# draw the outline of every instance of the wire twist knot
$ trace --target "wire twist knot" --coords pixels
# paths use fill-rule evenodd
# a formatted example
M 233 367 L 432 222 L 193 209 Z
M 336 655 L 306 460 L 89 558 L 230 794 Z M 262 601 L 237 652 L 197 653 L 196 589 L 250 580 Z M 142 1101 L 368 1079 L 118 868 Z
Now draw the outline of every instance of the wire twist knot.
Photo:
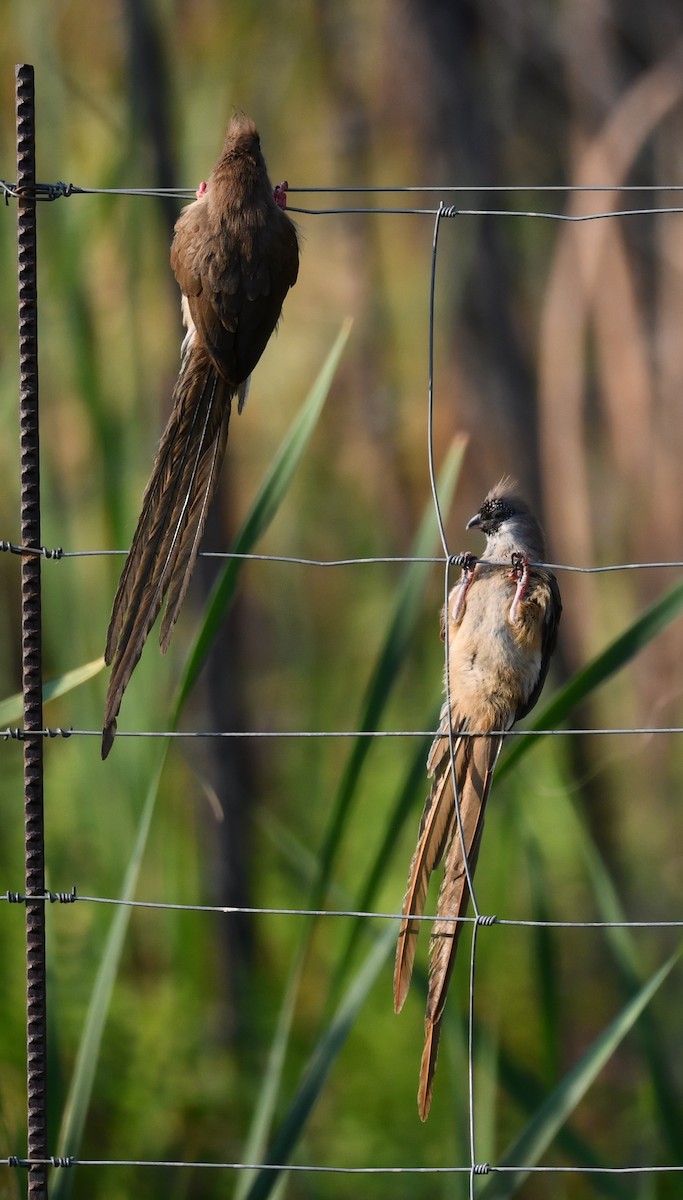
M 61 197 L 68 197 L 78 190 L 73 184 L 60 181 L 49 183 L 34 182 L 20 185 L 0 180 L 0 186 L 3 190 L 6 205 L 8 205 L 10 197 L 16 199 L 30 197 L 37 201 L 53 201 Z
M 52 903 L 58 902 L 62 904 L 67 904 L 74 903 L 77 899 L 76 885 L 73 885 L 71 891 L 67 892 L 60 892 L 46 891 L 45 898 L 49 900 Z
M 0 552 L 7 552 L 18 555 L 39 555 L 47 559 L 59 560 L 63 557 L 64 551 L 62 547 L 49 548 L 44 546 L 35 547 L 17 544 L 5 539 L 0 540 Z

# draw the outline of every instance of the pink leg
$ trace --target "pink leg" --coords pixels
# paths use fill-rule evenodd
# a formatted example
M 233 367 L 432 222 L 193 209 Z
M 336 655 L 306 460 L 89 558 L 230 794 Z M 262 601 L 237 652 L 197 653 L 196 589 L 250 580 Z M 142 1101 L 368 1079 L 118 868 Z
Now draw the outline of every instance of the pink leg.
M 452 622 L 458 622 L 463 611 L 468 590 L 474 578 L 474 572 L 478 561 L 475 556 L 466 552 L 455 556 L 451 561 L 462 568 L 462 575 L 460 581 L 460 589 L 458 593 L 457 600 L 451 618 Z
M 281 209 L 285 210 L 287 206 L 287 199 L 288 181 L 284 180 L 274 188 L 274 198 L 276 203 Z
M 519 611 L 520 605 L 525 596 L 528 589 L 529 579 L 529 563 L 525 556 L 520 553 L 513 553 L 512 558 L 512 564 L 511 577 L 517 581 L 517 585 L 515 595 L 509 613 L 509 619 L 512 624 L 518 623 L 519 618 Z

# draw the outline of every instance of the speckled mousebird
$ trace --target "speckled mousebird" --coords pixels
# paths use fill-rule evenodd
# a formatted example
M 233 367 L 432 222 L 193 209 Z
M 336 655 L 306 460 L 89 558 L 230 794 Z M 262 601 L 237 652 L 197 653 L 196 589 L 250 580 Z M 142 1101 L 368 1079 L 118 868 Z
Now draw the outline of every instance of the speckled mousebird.
M 448 650 L 447 694 L 438 731 L 428 758 L 428 772 L 433 784 L 421 818 L 417 846 L 411 862 L 397 949 L 394 978 L 394 1003 L 397 1013 L 402 1007 L 409 987 L 420 922 L 410 919 L 423 913 L 431 873 L 443 859 L 443 877 L 437 901 L 437 918 L 431 932 L 429 983 L 418 1097 L 419 1116 L 425 1121 L 430 1108 L 442 1018 L 462 924 L 469 900 L 469 888 L 455 804 L 449 732 L 452 728 L 457 794 L 470 878 L 474 873 L 481 842 L 486 802 L 505 732 L 532 709 L 540 695 L 555 644 L 562 605 L 556 578 L 549 569 L 529 565 L 545 561 L 545 542 L 541 527 L 508 478 L 490 491 L 477 514 L 468 522 L 467 528 L 480 528 L 487 537 L 484 559 L 506 565 L 492 567 L 468 554 L 459 556 L 463 576 L 451 590 L 441 623 Z M 499 736 L 468 737 L 467 732 L 501 731 Z
M 172 409 L 142 501 L 142 510 L 115 597 L 107 637 L 105 660 L 112 668 L 106 700 L 102 741 L 102 758 L 106 758 L 113 743 L 122 697 L 155 619 L 167 599 L 160 631 L 161 650 L 165 652 L 187 591 L 226 447 L 232 400 L 235 395 L 241 412 L 250 376 L 278 322 L 285 296 L 297 279 L 299 258 L 296 228 L 274 196 L 254 123 L 240 112 L 231 119 L 221 154 L 206 183 L 197 191 L 197 199 L 184 209 L 176 223 L 170 261 L 182 294 L 182 311 L 187 330 L 183 343 L 181 367 L 172 397 Z

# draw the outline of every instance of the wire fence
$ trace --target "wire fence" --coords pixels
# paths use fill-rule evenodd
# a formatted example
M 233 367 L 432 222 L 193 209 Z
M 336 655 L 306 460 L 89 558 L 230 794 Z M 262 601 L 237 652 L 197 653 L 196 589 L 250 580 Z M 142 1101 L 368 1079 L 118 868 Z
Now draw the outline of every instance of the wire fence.
M 49 1155 L 46 1141 L 44 1029 L 31 1029 L 31 929 L 27 933 L 27 970 L 29 979 L 28 1156 L 9 1156 L 0 1160 L 7 1167 L 28 1170 L 30 1196 L 47 1196 L 46 1168 L 131 1167 L 282 1172 L 360 1176 L 385 1175 L 415 1176 L 467 1175 L 473 1198 L 476 1178 L 491 1174 L 588 1174 L 622 1176 L 682 1172 L 683 1166 L 675 1163 L 627 1166 L 497 1165 L 478 1161 L 475 1091 L 475 1034 L 477 938 L 480 928 L 491 925 L 567 929 L 681 929 L 683 920 L 526 920 L 481 913 L 467 864 L 473 915 L 439 920 L 468 923 L 473 927 L 469 973 L 468 1028 L 468 1070 L 469 1162 L 457 1165 L 413 1166 L 356 1166 L 282 1163 L 80 1158 L 72 1155 Z M 450 591 L 452 569 L 460 563 L 449 549 L 436 481 L 433 438 L 435 294 L 441 221 L 461 217 L 521 218 L 576 222 L 683 213 L 683 207 L 660 206 L 598 210 L 579 214 L 523 208 L 463 208 L 440 201 L 437 207 L 288 207 L 292 212 L 310 215 L 412 215 L 434 219 L 429 297 L 428 440 L 430 482 L 443 553 L 432 556 L 378 556 L 319 559 L 287 555 L 204 551 L 204 558 L 241 559 L 318 569 L 423 563 L 443 566 L 445 597 Z M 0 902 L 26 906 L 27 916 L 42 923 L 47 905 L 85 904 L 192 913 L 334 920 L 401 921 L 399 911 L 194 904 L 80 894 L 75 885 L 68 892 L 45 889 L 42 867 L 32 874 L 27 847 L 27 889 L 0 894 Z M 367 195 L 562 194 L 683 193 L 683 185 L 606 185 L 481 186 L 287 187 L 289 195 Z M 349 739 L 434 738 L 437 729 L 251 730 L 120 730 L 116 738 L 231 739 Z M 37 183 L 29 168 L 13 182 L 0 180 L 6 206 L 14 199 L 24 217 L 39 202 L 102 194 L 139 198 L 167 196 L 194 199 L 194 188 L 95 188 L 60 182 Z M 23 524 L 21 542 L 0 541 L 0 550 L 21 557 L 22 567 L 85 557 L 125 555 L 128 551 L 99 548 L 49 548 L 40 544 L 40 525 Z M 492 731 L 470 731 L 458 736 L 524 738 L 590 736 L 682 735 L 683 726 L 630 726 L 591 728 L 539 728 Z M 41 710 L 22 726 L 0 730 L 1 740 L 22 742 L 32 756 L 46 739 L 101 737 L 101 729 L 46 727 Z M 683 560 L 582 565 L 543 563 L 554 571 L 593 574 L 683 568 Z M 40 992 L 41 1022 L 45 1025 L 47 997 L 44 961 L 33 986 Z M 18 68 L 18 113 L 33 79 L 29 68 Z M 32 100 L 22 118 L 24 139 L 33 120 Z M 410 920 L 432 924 L 436 914 L 425 914 Z M 27 813 L 36 802 L 27 781 Z M 36 684 L 24 678 L 24 699 Z M 41 761 L 27 769 L 39 774 L 42 788 Z M 35 259 L 29 269 L 35 287 Z M 446 638 L 446 668 L 448 689 L 448 643 Z M 482 559 L 489 566 L 510 566 Z M 29 389 L 37 393 L 37 379 Z M 35 656 L 35 643 L 27 652 Z
M 45 904 L 70 904 L 79 903 L 110 905 L 138 909 L 173 911 L 191 913 L 210 913 L 220 915 L 235 915 L 239 914 L 311 918 L 356 918 L 383 921 L 401 921 L 402 912 L 385 912 L 374 910 L 277 907 L 237 905 L 212 905 L 126 899 L 115 897 L 80 895 L 74 886 L 69 892 L 47 891 L 43 896 L 30 898 Z M 628 929 L 654 929 L 683 928 L 683 920 L 552 920 L 501 918 L 493 914 L 455 917 L 439 916 L 442 923 L 461 923 L 491 926 L 495 925 L 527 928 Z M 0 895 L 0 902 L 25 903 L 26 895 L 10 891 Z M 436 920 L 436 914 L 414 914 L 410 922 L 430 924 Z

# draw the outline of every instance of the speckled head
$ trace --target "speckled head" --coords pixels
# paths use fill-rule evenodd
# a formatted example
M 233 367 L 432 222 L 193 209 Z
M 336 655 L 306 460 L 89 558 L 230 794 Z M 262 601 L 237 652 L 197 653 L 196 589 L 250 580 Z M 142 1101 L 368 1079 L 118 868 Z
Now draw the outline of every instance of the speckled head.
M 533 547 L 534 557 L 543 558 L 545 553 L 545 545 L 542 530 L 526 502 L 517 493 L 517 483 L 507 475 L 489 491 L 479 511 L 468 521 L 466 529 L 480 528 L 487 538 L 495 538 L 499 533 L 513 532 L 528 544 L 530 551 Z

